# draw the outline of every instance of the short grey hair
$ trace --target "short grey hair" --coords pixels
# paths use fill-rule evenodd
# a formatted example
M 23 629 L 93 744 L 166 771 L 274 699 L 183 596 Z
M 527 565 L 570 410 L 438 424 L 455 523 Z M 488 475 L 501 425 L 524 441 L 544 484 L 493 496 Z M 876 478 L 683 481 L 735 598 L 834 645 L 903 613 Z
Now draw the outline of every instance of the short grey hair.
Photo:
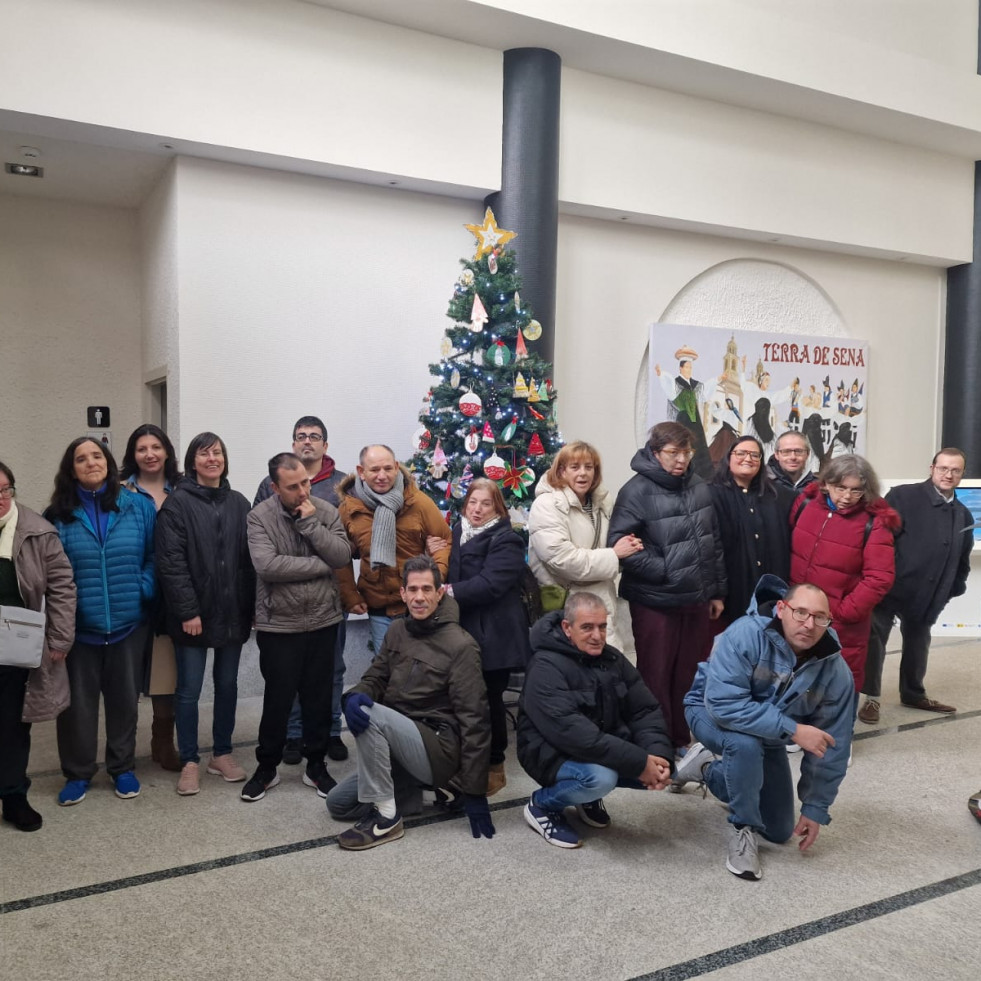
M 563 611 L 563 619 L 571 624 L 575 623 L 577 613 L 582 609 L 601 609 L 606 613 L 606 606 L 603 600 L 596 594 L 586 591 L 582 591 L 568 595 Z

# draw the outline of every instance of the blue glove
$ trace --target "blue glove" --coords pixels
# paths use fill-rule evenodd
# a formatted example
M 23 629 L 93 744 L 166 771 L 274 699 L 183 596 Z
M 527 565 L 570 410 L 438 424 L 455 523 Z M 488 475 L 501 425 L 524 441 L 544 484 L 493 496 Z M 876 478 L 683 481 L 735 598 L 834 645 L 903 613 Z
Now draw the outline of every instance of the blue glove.
M 487 797 L 482 795 L 463 794 L 464 810 L 469 820 L 473 838 L 478 839 L 482 836 L 491 839 L 495 833 L 495 828 L 492 822 L 488 804 Z
M 365 693 L 357 692 L 352 692 L 347 698 L 344 705 L 344 713 L 347 724 L 353 735 L 359 736 L 368 728 L 370 720 L 364 708 L 374 705 L 373 699 Z

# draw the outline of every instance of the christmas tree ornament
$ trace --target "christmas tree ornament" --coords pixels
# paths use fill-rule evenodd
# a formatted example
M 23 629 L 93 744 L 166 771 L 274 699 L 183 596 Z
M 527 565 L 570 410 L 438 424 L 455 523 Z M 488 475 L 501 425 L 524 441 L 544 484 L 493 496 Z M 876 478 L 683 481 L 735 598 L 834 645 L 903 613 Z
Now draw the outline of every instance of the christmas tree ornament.
M 517 334 L 516 341 L 515 360 L 522 360 L 528 357 L 528 351 L 522 334 L 519 330 Z
M 473 417 L 479 414 L 482 408 L 482 401 L 479 395 L 475 394 L 472 390 L 468 390 L 459 400 L 459 407 L 464 416 Z
M 485 421 L 481 438 L 483 442 L 488 442 L 493 444 L 495 441 L 495 437 L 489 421 Z
M 464 470 L 460 478 L 460 484 L 465 493 L 474 479 L 474 474 L 470 464 L 468 463 L 464 466 Z
M 462 483 L 462 478 L 456 477 L 450 483 L 449 488 L 453 498 L 459 500 L 466 496 L 466 490 Z
M 419 427 L 414 433 L 412 439 L 412 444 L 416 452 L 422 452 L 429 448 L 431 441 L 431 431 L 423 427 Z
M 482 364 L 484 355 L 484 349 L 480 348 L 475 348 L 471 355 L 471 362 L 478 365 Z
M 532 377 L 529 387 L 528 399 L 529 403 L 540 401 L 540 396 L 535 381 L 534 377 Z
M 521 313 L 521 301 L 519 292 L 516 291 L 514 294 L 514 307 L 516 312 Z
M 468 268 L 463 270 L 458 278 L 458 284 L 466 289 L 472 287 L 474 280 L 474 272 Z
M 503 367 L 511 362 L 512 356 L 509 348 L 503 340 L 498 340 L 488 348 L 486 355 L 487 362 L 498 367 Z
M 544 420 L 545 416 L 538 412 L 534 409 L 529 406 L 528 411 L 535 419 L 540 420 Z
M 447 482 L 445 493 L 445 499 L 448 500 L 450 499 L 452 492 L 452 482 Z M 443 515 L 449 524 L 449 513 Z
M 476 452 L 478 448 L 480 440 L 476 428 L 472 427 L 469 433 L 464 440 L 464 445 L 467 452 L 472 454 Z
M 517 415 L 514 415 L 509 423 L 504 428 L 502 432 L 502 441 L 506 443 L 512 439 L 517 428 L 518 423 L 518 419 Z
M 450 378 L 450 383 L 451 387 L 456 388 L 460 386 L 461 377 L 458 369 L 454 369 L 451 373 Z
M 484 461 L 483 468 L 483 472 L 487 478 L 496 481 L 500 480 L 504 477 L 506 470 L 506 465 L 504 460 L 495 453 Z
M 470 318 L 470 324 L 469 329 L 475 333 L 479 333 L 483 331 L 483 326 L 487 323 L 489 319 L 488 315 L 479 295 L 475 293 Z
M 444 336 L 440 346 L 440 354 L 442 359 L 445 359 L 449 357 L 452 351 L 452 343 L 448 337 Z
M 490 254 L 488 258 L 488 267 L 489 271 L 492 275 L 496 275 L 498 271 L 498 264 L 497 260 L 498 250 L 494 249 Z
M 507 466 L 503 480 L 504 489 L 509 490 L 519 499 L 523 497 L 534 483 L 536 478 L 535 472 L 531 468 Z
M 529 393 L 526 381 L 522 373 L 519 371 L 515 381 L 513 394 L 515 398 L 527 399 Z
M 474 256 L 475 261 L 490 253 L 499 245 L 503 246 L 516 237 L 516 233 L 498 228 L 492 209 L 488 207 L 485 212 L 483 225 L 465 224 L 465 227 L 477 238 L 477 250 Z
M 522 332 L 527 339 L 533 341 L 537 340 L 542 335 L 542 326 L 538 321 L 533 319 L 524 327 Z
M 427 414 L 432 414 L 432 408 L 433 392 L 431 388 L 424 397 L 422 411 Z
M 548 385 L 545 381 L 538 387 L 538 400 L 544 402 L 550 401 L 549 396 Z
M 440 480 L 444 475 L 448 469 L 446 455 L 442 448 L 441 439 L 438 438 L 436 444 L 433 455 L 433 461 L 427 469 L 436 480 Z
M 540 456 L 545 454 L 545 450 L 541 439 L 538 433 L 535 433 L 529 442 L 528 449 L 529 456 Z

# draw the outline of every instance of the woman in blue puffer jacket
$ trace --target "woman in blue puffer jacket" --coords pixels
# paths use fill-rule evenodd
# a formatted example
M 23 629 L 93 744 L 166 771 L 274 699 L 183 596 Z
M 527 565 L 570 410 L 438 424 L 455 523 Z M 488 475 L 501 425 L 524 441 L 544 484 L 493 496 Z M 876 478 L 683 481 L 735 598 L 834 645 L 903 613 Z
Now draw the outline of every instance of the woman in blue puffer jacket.
M 77 591 L 75 642 L 66 660 L 71 694 L 71 706 L 57 718 L 58 753 L 66 783 L 58 798 L 63 807 L 82 802 L 97 768 L 96 764 L 100 694 L 104 700 L 106 737 L 106 767 L 119 798 L 137 797 L 141 787 L 134 773 L 138 703 L 147 620 L 156 589 L 153 545 L 156 514 L 153 505 L 141 496 L 121 491 L 117 466 L 109 449 L 90 437 L 79 437 L 68 446 L 59 465 L 51 502 L 45 515 L 55 526 L 74 572 Z

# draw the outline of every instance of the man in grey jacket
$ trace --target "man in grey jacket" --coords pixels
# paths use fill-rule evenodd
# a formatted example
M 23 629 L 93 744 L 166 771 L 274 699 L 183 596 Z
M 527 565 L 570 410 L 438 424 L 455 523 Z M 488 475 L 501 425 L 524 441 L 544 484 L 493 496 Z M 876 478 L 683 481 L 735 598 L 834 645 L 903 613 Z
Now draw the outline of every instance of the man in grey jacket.
M 282 759 L 290 709 L 295 695 L 299 694 L 307 768 L 302 781 L 324 797 L 335 784 L 324 762 L 330 728 L 333 662 L 338 626 L 344 614 L 333 570 L 349 565 L 351 550 L 336 507 L 311 495 L 310 478 L 300 458 L 291 453 L 280 453 L 268 462 L 274 495 L 254 508 L 248 515 L 248 543 L 257 578 L 255 618 L 261 670 L 265 684 L 257 750 L 257 770 L 242 790 L 241 799 L 254 802 L 265 796 L 265 791 L 279 782 L 277 768 Z

